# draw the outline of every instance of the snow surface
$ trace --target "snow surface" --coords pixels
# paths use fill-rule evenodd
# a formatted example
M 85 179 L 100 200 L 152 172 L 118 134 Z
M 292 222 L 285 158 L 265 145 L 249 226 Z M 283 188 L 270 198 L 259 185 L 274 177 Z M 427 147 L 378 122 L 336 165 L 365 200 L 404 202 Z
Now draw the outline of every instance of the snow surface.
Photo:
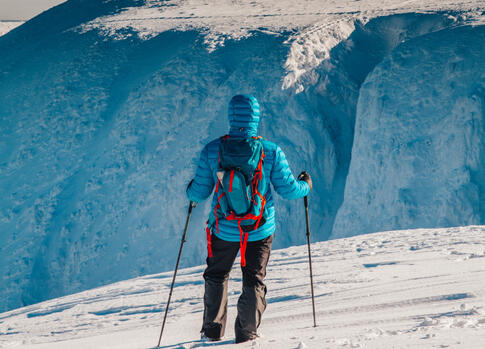
M 483 348 L 485 327 L 485 226 L 470 226 L 457 228 L 393 231 L 314 243 L 312 249 L 317 319 L 317 327 L 313 328 L 306 245 L 273 251 L 268 268 L 268 305 L 260 329 L 262 336 L 258 341 L 235 345 L 233 327 L 237 301 L 241 288 L 241 274 L 237 260 L 229 282 L 229 316 L 226 336 L 222 342 L 204 343 L 198 340 L 202 316 L 202 301 L 203 291 L 202 266 L 179 270 L 161 348 L 192 348 L 205 347 L 228 348 L 417 348 Z M 35 349 L 76 348 L 153 348 L 157 342 L 164 309 L 172 277 L 171 271 L 125 281 L 0 314 L 0 347 L 5 348 L 30 348 Z
M 459 1 L 445 0 L 423 1 L 371 0 L 351 1 L 329 0 L 315 0 L 295 1 L 289 0 L 269 1 L 265 0 L 249 1 L 220 0 L 214 1 L 186 0 L 173 0 L 167 1 L 147 0 L 144 5 L 129 6 L 118 13 L 98 18 L 82 25 L 80 31 L 99 29 L 105 34 L 121 40 L 133 34 L 127 28 L 132 29 L 141 39 L 148 39 L 168 30 L 179 30 L 202 29 L 210 50 L 222 44 L 228 39 L 240 39 L 251 35 L 256 30 L 274 34 L 289 31 L 296 30 L 295 36 L 290 39 L 292 50 L 286 63 L 289 73 L 285 78 L 283 87 L 287 88 L 295 84 L 303 73 L 318 66 L 324 59 L 328 58 L 331 49 L 352 33 L 356 20 L 364 23 L 373 18 L 397 14 L 448 11 L 459 11 L 469 21 L 483 21 L 483 4 L 479 1 Z
M 315 240 L 328 240 L 344 198 L 354 142 L 354 131 L 360 88 L 369 73 L 402 43 L 436 31 L 472 25 L 478 28 L 484 21 L 484 1 L 396 1 L 231 1 L 131 1 L 71 0 L 46 12 L 0 38 L 0 275 L 0 310 L 7 310 L 133 277 L 172 269 L 187 206 L 184 190 L 193 174 L 200 149 L 210 140 L 227 132 L 227 103 L 235 93 L 250 92 L 261 101 L 263 113 L 261 135 L 281 145 L 296 173 L 304 169 L 314 175 L 314 190 L 310 196 L 311 224 Z M 277 201 L 278 222 L 275 249 L 304 243 L 305 222 L 302 201 Z M 202 264 L 205 254 L 203 226 L 209 212 L 207 203 L 195 209 L 183 262 L 186 266 Z M 453 224 L 484 224 L 484 215 L 467 215 L 476 203 L 471 194 L 465 203 L 455 207 Z M 483 158 L 475 146 L 466 148 L 466 157 L 477 159 L 477 173 L 483 170 Z M 387 216 L 375 216 L 376 231 L 387 220 Z M 429 226 L 449 225 L 441 220 L 430 220 Z M 415 223 L 409 216 L 399 227 Z M 399 170 L 389 179 L 401 180 Z M 352 235 L 354 231 L 342 231 L 338 234 Z M 455 157 L 465 156 L 464 151 L 454 153 Z M 471 127 L 457 122 L 456 127 Z M 449 160 L 440 152 L 440 159 Z
M 13 29 L 19 26 L 25 22 L 21 21 L 4 21 L 0 20 L 0 36 L 1 36 L 7 33 Z

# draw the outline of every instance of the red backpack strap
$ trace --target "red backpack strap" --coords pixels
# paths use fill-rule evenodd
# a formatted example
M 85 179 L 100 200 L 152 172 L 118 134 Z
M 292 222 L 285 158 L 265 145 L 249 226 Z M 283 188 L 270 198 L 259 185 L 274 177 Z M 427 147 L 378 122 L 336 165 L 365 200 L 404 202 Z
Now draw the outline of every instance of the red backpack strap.
M 241 266 L 245 267 L 246 265 L 246 260 L 245 256 L 247 245 L 248 238 L 249 234 L 248 232 L 244 232 L 241 227 L 241 221 L 249 219 L 254 220 L 258 220 L 258 224 L 259 226 L 260 217 L 261 219 L 262 215 L 261 213 L 260 216 L 256 216 L 252 214 L 249 213 L 242 217 L 236 216 L 234 212 L 233 212 L 228 216 L 225 218 L 230 221 L 232 220 L 236 220 L 238 224 L 238 226 L 240 233 L 240 242 L 241 262 Z
M 234 170 L 235 172 L 234 168 L 232 171 L 231 169 L 230 175 L 229 188 L 229 192 L 232 192 L 233 181 L 234 179 Z
M 241 262 L 241 266 L 244 267 L 246 266 L 246 259 L 245 257 L 247 245 L 248 235 L 249 235 L 248 232 L 243 232 L 243 231 L 240 225 L 241 220 L 238 220 L 238 226 L 240 233 L 240 246 Z
M 208 257 L 211 258 L 213 257 L 212 249 L 211 232 L 207 224 L 206 229 L 207 239 Z
M 221 207 L 220 203 L 220 199 L 225 195 L 225 192 L 221 192 L 223 193 L 218 197 L 217 202 L 214 209 L 215 219 L 217 230 L 217 234 L 219 234 L 219 227 L 218 222 L 217 209 Z

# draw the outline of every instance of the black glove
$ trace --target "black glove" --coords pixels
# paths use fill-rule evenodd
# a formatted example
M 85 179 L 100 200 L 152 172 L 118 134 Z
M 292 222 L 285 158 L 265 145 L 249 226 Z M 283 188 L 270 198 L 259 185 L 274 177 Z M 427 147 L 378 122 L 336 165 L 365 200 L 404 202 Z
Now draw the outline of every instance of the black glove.
M 310 174 L 304 171 L 302 171 L 298 177 L 298 180 L 301 180 L 307 182 L 310 188 L 310 190 L 312 190 L 313 184 L 312 185 L 312 180 Z

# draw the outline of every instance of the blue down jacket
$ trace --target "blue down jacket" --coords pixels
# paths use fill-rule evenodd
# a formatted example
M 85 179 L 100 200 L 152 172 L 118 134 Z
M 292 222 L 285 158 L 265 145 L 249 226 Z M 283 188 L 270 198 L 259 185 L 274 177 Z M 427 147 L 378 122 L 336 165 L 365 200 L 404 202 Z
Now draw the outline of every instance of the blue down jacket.
M 262 140 L 265 157 L 263 166 L 268 185 L 266 197 L 266 207 L 268 214 L 266 223 L 256 230 L 249 233 L 248 241 L 257 241 L 265 238 L 273 234 L 275 230 L 275 214 L 274 203 L 269 182 L 271 182 L 275 191 L 285 199 L 294 199 L 306 196 L 310 190 L 309 186 L 306 182 L 296 180 L 292 173 L 284 153 L 279 146 L 267 140 Z M 195 202 L 205 201 L 212 193 L 217 181 L 218 155 L 220 140 L 219 138 L 212 141 L 204 147 L 201 153 L 194 179 L 187 191 L 188 199 Z M 229 105 L 228 115 L 230 127 L 229 136 L 234 137 L 247 137 L 256 136 L 260 118 L 260 107 L 255 97 L 248 95 L 238 95 L 233 97 Z M 218 237 L 227 241 L 241 241 L 237 221 L 219 220 L 219 232 Z M 213 210 L 218 200 L 214 194 L 211 209 Z M 213 226 L 213 234 L 215 229 Z

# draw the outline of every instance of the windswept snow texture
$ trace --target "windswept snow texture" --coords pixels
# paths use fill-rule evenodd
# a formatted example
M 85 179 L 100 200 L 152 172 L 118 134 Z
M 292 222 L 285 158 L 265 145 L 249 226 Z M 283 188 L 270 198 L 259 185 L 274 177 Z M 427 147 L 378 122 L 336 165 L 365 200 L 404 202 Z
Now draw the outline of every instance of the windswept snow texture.
M 283 84 L 284 89 L 295 84 L 302 88 L 299 78 L 302 74 L 317 67 L 323 60 L 328 58 L 331 49 L 350 34 L 355 20 L 365 22 L 376 17 L 407 13 L 425 13 L 445 11 L 456 11 L 464 21 L 483 22 L 483 4 L 479 1 L 434 0 L 426 1 L 368 0 L 352 1 L 328 0 L 306 0 L 302 1 L 284 0 L 266 0 L 244 1 L 220 0 L 216 1 L 184 0 L 148 0 L 141 6 L 130 6 L 115 14 L 95 19 L 84 25 L 80 26 L 79 30 L 84 31 L 95 28 L 116 39 L 122 39 L 135 34 L 144 40 L 168 30 L 202 29 L 209 49 L 213 49 L 230 39 L 238 39 L 250 36 L 252 31 L 259 30 L 269 33 L 279 33 L 290 30 L 296 30 L 292 38 L 292 48 L 286 64 L 288 71 Z
M 444 30 L 416 38 L 401 45 L 380 63 L 367 78 L 360 91 L 351 166 L 346 185 L 344 202 L 338 214 L 332 236 L 337 237 L 362 234 L 390 228 L 452 226 L 485 223 L 485 44 L 485 25 Z
M 272 252 L 267 274 L 268 304 L 260 329 L 262 336 L 256 343 L 235 344 L 233 327 L 238 297 L 241 291 L 241 272 L 237 261 L 229 282 L 228 319 L 225 339 L 216 343 L 204 343 L 198 340 L 203 312 L 203 266 L 180 270 L 176 282 L 161 348 L 188 349 L 204 347 L 285 349 L 358 348 L 388 349 L 393 348 L 430 348 L 483 349 L 483 336 L 485 329 L 485 226 L 385 232 L 312 244 L 317 327 L 313 327 L 311 296 L 309 281 L 307 247 L 303 245 Z M 155 348 L 172 278 L 171 271 L 126 281 L 0 314 L 0 347 L 34 349 L 80 349 L 93 348 L 139 349 Z
M 254 94 L 261 102 L 263 115 L 260 134 L 282 146 L 295 173 L 305 169 L 313 174 L 315 186 L 310 198 L 311 229 L 315 240 L 328 240 L 344 196 L 354 140 L 354 127 L 360 87 L 369 73 L 402 42 L 441 30 L 483 22 L 483 1 L 453 1 L 403 2 L 395 0 L 375 1 L 216 1 L 71 0 L 41 14 L 0 38 L 0 276 L 0 310 L 7 310 L 132 277 L 173 269 L 188 206 L 184 189 L 194 173 L 199 151 L 206 142 L 227 133 L 227 103 L 233 95 L 243 92 Z M 278 226 L 274 246 L 278 248 L 304 243 L 305 221 L 302 201 L 277 201 Z M 202 264 L 206 254 L 203 227 L 209 211 L 206 202 L 195 209 L 182 259 L 182 266 Z M 456 215 L 468 211 L 472 201 L 463 206 L 457 197 Z M 468 148 L 466 157 L 479 159 L 476 146 Z M 479 124 L 458 126 L 472 128 Z

